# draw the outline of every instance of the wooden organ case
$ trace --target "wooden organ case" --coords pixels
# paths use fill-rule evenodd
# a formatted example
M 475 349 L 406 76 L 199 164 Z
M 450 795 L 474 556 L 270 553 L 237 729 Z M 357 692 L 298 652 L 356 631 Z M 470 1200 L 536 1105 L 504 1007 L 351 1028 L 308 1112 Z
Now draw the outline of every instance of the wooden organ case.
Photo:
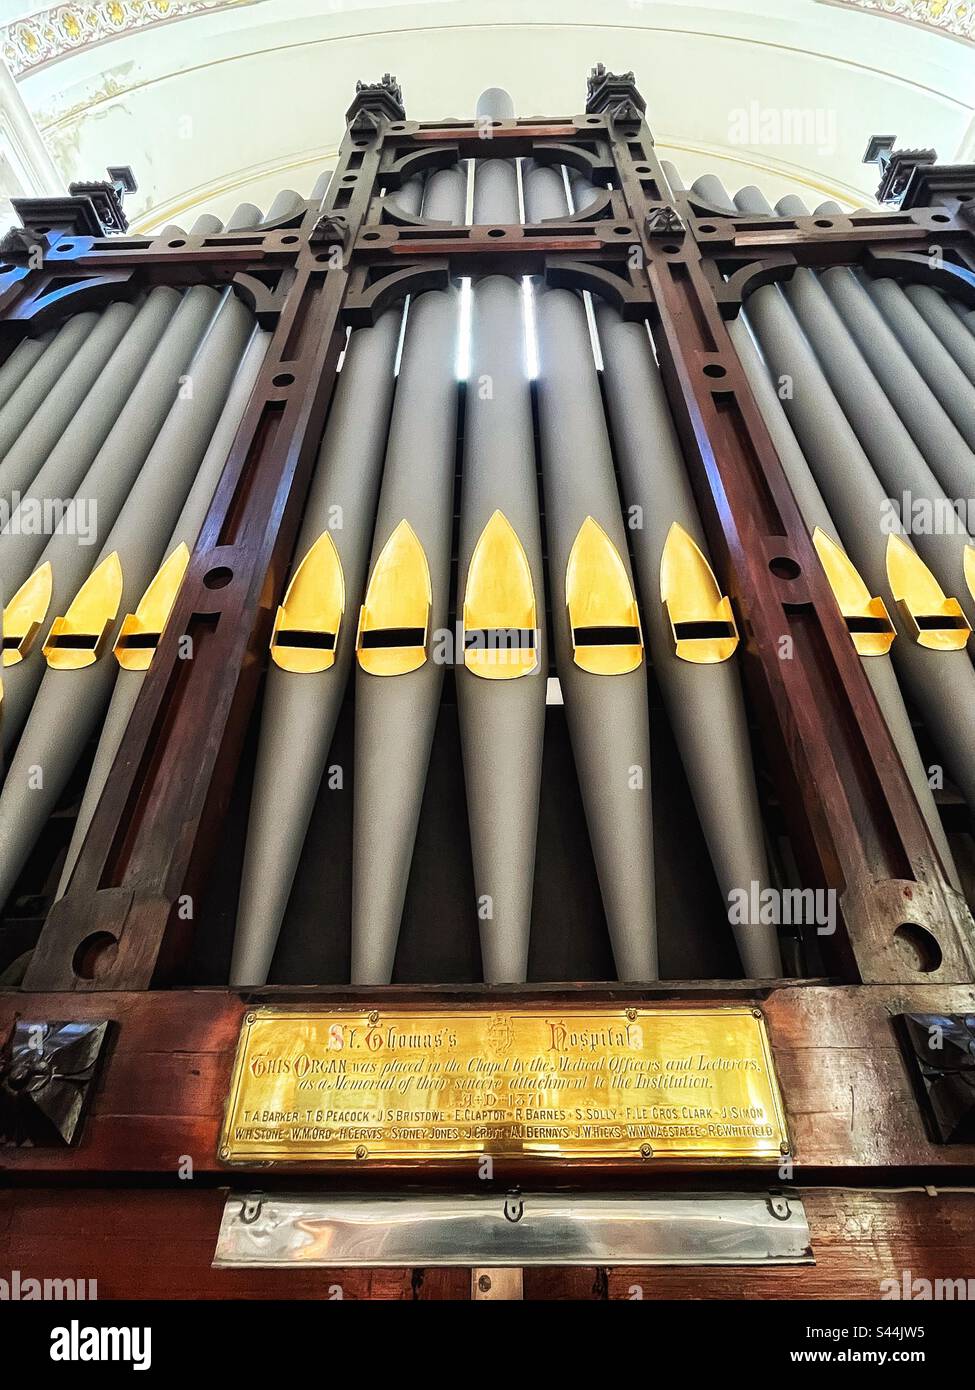
M 842 267 L 936 289 L 962 306 L 975 307 L 975 169 L 914 162 L 896 210 L 798 217 L 735 212 L 673 185 L 660 162 L 633 77 L 595 70 L 583 114 L 570 118 L 411 122 L 394 81 L 359 86 L 325 201 L 245 232 L 139 238 L 90 222 L 88 196 L 23 206 L 24 231 L 9 236 L 0 275 L 0 339 L 6 352 L 77 314 L 163 286 L 232 288 L 272 336 L 234 441 L 63 897 L 44 899 L 24 978 L 0 991 L 0 1033 L 7 1140 L 1 1148 L 0 1247 L 9 1266 L 28 1270 L 51 1252 L 97 1277 L 102 1297 L 327 1297 L 337 1283 L 349 1298 L 470 1298 L 472 1266 L 422 1262 L 331 1267 L 210 1267 L 228 1194 L 326 1192 L 365 1202 L 400 1193 L 430 1203 L 470 1193 L 499 1205 L 558 1190 L 570 1204 L 620 1195 L 764 1194 L 771 1203 L 802 1197 L 814 1262 L 751 1268 L 665 1264 L 643 1296 L 877 1297 L 880 1280 L 907 1267 L 917 1273 L 975 1275 L 975 1199 L 965 1193 L 975 1162 L 975 931 L 970 910 L 946 870 L 851 636 L 859 630 L 839 605 L 731 333 L 750 297 L 807 269 Z M 423 983 L 225 986 L 192 965 L 213 926 L 215 882 L 240 871 L 225 835 L 247 799 L 248 748 L 305 503 L 347 336 L 407 297 L 498 274 L 593 296 L 629 323 L 648 324 L 721 593 L 730 599 L 763 799 L 803 886 L 836 894 L 836 931 L 793 942 L 788 977 L 590 983 L 583 979 L 488 985 L 423 973 Z M 421 1152 L 330 1162 L 327 1153 L 282 1165 L 230 1155 L 222 1137 L 241 1031 L 265 1009 L 388 1018 L 531 1010 L 566 1017 L 661 1015 L 666 1022 L 712 1008 L 740 1010 L 763 1023 L 783 1108 L 784 1140 L 770 1165 L 640 1147 L 615 1153 L 498 1151 L 486 1179 L 472 1157 Z M 395 194 L 410 179 L 490 156 L 578 173 L 601 191 L 594 203 L 565 217 L 500 225 L 457 224 L 401 214 Z M 524 1264 L 518 1290 L 529 1297 L 624 1298 L 647 1274 L 620 1255 Z M 944 1064 L 924 1046 L 932 1025 L 946 1032 Z M 82 1054 L 64 1052 L 66 1026 L 81 1025 Z M 968 834 L 972 807 L 953 807 L 955 823 Z M 428 915 L 448 920 L 434 893 Z M 30 1130 L 37 1110 L 50 1132 Z

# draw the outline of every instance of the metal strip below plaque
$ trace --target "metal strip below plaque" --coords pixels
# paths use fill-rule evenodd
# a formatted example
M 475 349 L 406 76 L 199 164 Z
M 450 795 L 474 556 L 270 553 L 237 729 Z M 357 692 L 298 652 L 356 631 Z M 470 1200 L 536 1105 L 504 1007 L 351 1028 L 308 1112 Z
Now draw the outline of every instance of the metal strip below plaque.
M 790 1146 L 763 1015 L 749 1007 L 603 1008 L 534 1005 L 508 1008 L 442 1008 L 377 1011 L 261 1009 L 247 1014 L 242 1026 L 219 1150 L 221 1160 L 231 1163 L 406 1162 L 473 1161 L 484 1155 L 531 1160 L 727 1160 L 742 1163 L 779 1162 Z
M 814 1263 L 802 1200 L 792 1194 L 760 1193 L 742 1195 L 530 1194 L 507 1196 L 472 1196 L 232 1195 L 225 1204 L 213 1265 L 225 1268 L 251 1267 L 454 1266 L 466 1267 L 552 1265 L 754 1265 Z

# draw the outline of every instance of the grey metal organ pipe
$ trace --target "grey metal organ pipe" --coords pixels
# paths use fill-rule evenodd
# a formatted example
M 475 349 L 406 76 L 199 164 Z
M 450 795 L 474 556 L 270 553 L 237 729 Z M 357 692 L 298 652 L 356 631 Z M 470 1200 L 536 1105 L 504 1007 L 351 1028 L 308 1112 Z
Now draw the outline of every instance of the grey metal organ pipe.
M 320 538 L 329 537 L 338 554 L 346 600 L 334 647 L 334 663 L 320 671 L 290 671 L 272 661 L 267 675 L 230 979 L 232 985 L 257 985 L 267 980 L 315 802 L 321 791 L 322 777 L 354 657 L 358 612 L 365 586 L 366 570 L 394 391 L 394 362 L 401 324 L 401 310 L 392 308 L 371 327 L 355 330 L 349 339 L 306 505 L 288 586 Z M 415 180 L 398 193 L 397 200 L 408 212 L 418 212 L 423 187 Z
M 670 619 L 661 599 L 661 563 L 673 523 L 679 524 L 706 557 L 706 543 L 645 324 L 623 323 L 617 311 L 604 304 L 595 311 L 604 363 L 604 379 L 625 505 L 640 507 L 640 525 L 630 531 L 641 591 L 643 619 L 654 665 L 722 894 L 729 905 L 736 890 L 749 894 L 753 883 L 763 890 L 770 882 L 738 668 L 734 658 L 702 666 L 677 657 Z M 774 926 L 748 921 L 733 926 L 746 977 L 765 978 L 782 975 L 778 941 Z
M 410 303 L 383 475 L 365 601 L 360 612 L 356 690 L 352 917 L 352 983 L 385 984 L 391 980 L 418 822 L 440 702 L 444 656 L 435 635 L 445 630 L 448 615 L 458 392 L 455 363 L 459 298 L 454 290 L 425 292 Z M 437 220 L 463 222 L 467 180 L 457 167 L 432 173 L 426 184 L 422 215 Z
M 790 378 L 793 387 L 781 402 L 839 531 L 839 539 L 871 592 L 883 598 L 894 623 L 898 625 L 897 607 L 889 588 L 886 569 L 887 536 L 879 522 L 888 497 L 861 444 L 828 383 L 816 355 L 778 287 L 770 286 L 757 290 L 748 301 L 748 315 L 774 379 Z M 918 645 L 902 629 L 891 650 L 896 670 L 924 715 L 938 749 L 969 805 L 975 804 L 975 740 L 972 736 L 972 712 L 975 708 L 975 671 L 965 651 L 932 651 Z
M 104 614 L 113 634 L 124 617 L 137 608 L 163 557 L 163 549 L 187 496 L 226 399 L 230 383 L 251 330 L 252 319 L 241 301 L 228 289 L 213 322 L 189 364 L 188 378 L 193 390 L 173 402 L 93 567 L 93 572 L 103 564 L 118 567 L 118 591 L 114 611 Z M 41 672 L 40 688 L 12 758 L 0 796 L 0 901 L 5 901 L 110 697 L 117 669 L 115 658 L 105 649 L 92 663 L 69 671 L 48 668 Z M 212 313 L 216 295 L 210 290 L 201 305 Z M 189 331 L 190 344 L 200 339 L 194 326 Z
M 5 458 L 37 412 L 57 389 L 58 383 L 98 321 L 98 316 L 91 312 L 83 312 L 72 316 L 60 327 L 0 410 L 0 458 Z
M 618 976 L 625 980 L 653 979 L 657 976 L 648 695 L 642 639 L 627 670 L 623 661 L 609 663 L 608 650 L 629 630 L 621 610 L 636 616 L 626 537 L 583 301 L 571 291 L 549 290 L 538 296 L 536 312 L 540 366 L 538 388 L 542 461 L 556 657 L 577 770 Z M 566 213 L 565 186 L 553 169 L 534 169 L 528 174 L 525 191 L 527 220 L 534 222 Z M 626 602 L 616 602 L 616 618 L 608 627 L 587 625 L 585 614 L 596 594 L 609 591 Z M 616 674 L 596 674 L 599 666 Z
M 749 330 L 745 311 L 729 324 L 729 331 L 741 358 L 760 409 L 810 534 L 819 526 L 834 542 L 843 540 L 797 440 L 780 399 Z M 921 756 L 890 655 L 864 656 L 863 666 L 952 885 L 961 892 L 961 882 Z M 778 291 L 770 286 L 748 301 L 749 307 L 761 315 L 763 305 L 771 321 L 789 314 Z M 734 202 L 741 211 L 772 215 L 772 209 L 759 189 L 749 186 L 736 192 Z M 817 207 L 817 215 L 840 211 L 836 204 Z M 830 391 L 819 373 L 823 393 Z M 809 382 L 815 376 L 810 366 Z
M 471 639 L 485 638 L 484 646 L 457 655 L 456 680 L 484 978 L 489 984 L 526 980 L 543 746 L 548 659 L 545 637 L 545 594 L 530 390 L 525 355 L 524 299 L 520 282 L 501 274 L 477 281 L 472 290 L 470 375 L 467 395 L 458 572 L 458 617 Z M 514 161 L 479 159 L 475 162 L 473 218 L 475 224 L 519 222 L 517 173 Z M 507 94 L 490 91 L 478 100 L 477 115 L 502 118 L 513 113 Z M 520 634 L 515 641 L 532 643 L 509 652 L 495 640 L 498 630 Z
M 949 303 L 931 286 L 921 285 L 907 285 L 904 292 L 912 304 L 936 335 L 959 369 L 963 371 L 969 381 L 975 386 L 975 335 L 968 331 L 964 323 L 953 311 Z
M 230 451 L 270 342 L 271 334 L 263 329 L 255 329 L 230 389 L 226 403 L 165 552 L 166 559 L 182 545 L 192 550 Z M 119 748 L 144 680 L 145 671 L 119 668 L 114 688 L 60 878 L 58 898 L 65 892 L 100 797 Z
M 891 279 L 868 279 L 863 281 L 904 351 L 949 419 L 968 447 L 971 474 L 975 474 L 975 460 L 970 451 L 975 445 L 975 386 L 900 285 Z M 953 434 L 939 411 L 927 397 L 927 391 L 915 391 L 914 396 L 914 411 L 923 406 L 931 432 L 928 448 L 934 450 L 933 471 L 938 474 L 940 461 L 939 436 Z M 952 439 L 960 461 L 967 462 L 965 455 Z M 962 329 L 955 318 L 956 328 Z
M 23 524 L 29 509 L 49 498 L 73 499 L 141 377 L 154 350 L 180 302 L 178 291 L 161 286 L 150 293 L 63 433 L 48 454 L 0 538 L 0 577 L 7 593 L 12 595 L 32 572 L 49 540 L 43 531 Z M 96 492 L 85 486 L 89 498 Z
M 25 337 L 17 344 L 0 367 L 0 411 L 5 405 L 43 353 L 53 335 L 50 331 L 35 338 Z
M 834 541 L 845 544 L 786 416 L 783 406 L 744 319 L 742 315 L 729 324 L 729 331 L 747 373 L 749 381 L 808 530 L 812 533 L 818 526 Z M 891 655 L 864 656 L 863 666 L 912 786 L 916 798 L 952 884 L 960 892 L 961 882 L 914 734 L 910 718 L 898 682 Z
M 926 325 L 918 323 L 897 285 L 888 280 L 874 283 L 871 294 L 849 268 L 837 267 L 824 272 L 820 279 L 863 357 L 890 401 L 892 418 L 900 420 L 926 462 L 937 493 L 955 498 L 968 496 L 975 473 L 975 457 L 887 321 L 886 315 L 895 310 L 901 320 L 904 309 L 923 333 Z M 915 341 L 915 352 L 920 351 L 921 342 Z
M 45 460 L 58 441 L 111 356 L 134 317 L 135 309 L 128 303 L 115 303 L 106 308 L 62 372 L 56 387 L 41 402 L 13 445 L 0 462 L 0 498 L 7 500 L 15 493 L 21 494 L 31 485 Z
M 76 535 L 60 532 L 51 537 L 40 559 L 52 563 L 51 615 L 63 615 L 93 566 L 94 557 L 116 520 L 180 388 L 180 380 L 211 321 L 219 301 L 216 291 L 197 285 L 186 292 L 78 490 L 92 504 L 93 514 L 89 544 L 80 545 Z M 24 723 L 43 673 L 43 658 L 37 644 L 25 661 L 6 670 L 2 735 L 7 749 Z M 177 292 L 161 287 L 158 293 L 179 298 Z
M 816 353 L 819 363 L 887 494 L 880 511 L 869 516 L 866 523 L 880 533 L 881 518 L 892 512 L 890 501 L 898 501 L 905 489 L 918 499 L 943 499 L 945 494 L 874 372 L 886 374 L 888 368 L 872 353 L 872 365 L 860 353 L 880 315 L 864 291 L 845 271 L 838 279 L 831 270 L 824 273 L 822 284 L 810 270 L 800 267 L 786 287 L 787 299 Z M 915 547 L 949 594 L 954 594 L 975 623 L 975 603 L 966 590 L 963 568 L 964 538 L 933 529 L 911 535 Z M 891 387 L 898 364 L 892 360 L 889 365 Z M 848 329 L 855 322 L 859 338 L 855 342 Z M 844 323 L 837 306 L 842 305 L 848 317 Z M 906 416 L 910 417 L 908 402 L 901 401 Z M 901 354 L 895 339 L 894 349 Z

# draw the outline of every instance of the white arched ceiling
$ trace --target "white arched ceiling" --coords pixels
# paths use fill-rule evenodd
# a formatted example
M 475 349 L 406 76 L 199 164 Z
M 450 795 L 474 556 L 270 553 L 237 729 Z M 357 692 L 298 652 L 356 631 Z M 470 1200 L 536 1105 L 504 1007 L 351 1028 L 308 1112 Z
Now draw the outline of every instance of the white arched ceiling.
M 641 0 L 441 0 L 368 3 L 364 0 L 114 0 L 48 7 L 0 1 L 7 57 L 20 65 L 19 89 L 66 181 L 102 177 L 106 164 L 132 164 L 140 187 L 125 204 L 134 229 L 148 231 L 174 221 L 187 226 L 203 209 L 224 217 L 244 199 L 266 208 L 279 188 L 292 187 L 307 197 L 319 172 L 333 161 L 357 78 L 373 81 L 390 70 L 403 85 L 408 117 L 422 119 L 469 115 L 483 86 L 502 85 L 512 93 L 519 114 L 570 115 L 583 110 L 586 73 L 599 60 L 615 71 L 634 70 L 662 156 L 674 160 L 688 183 L 704 171 L 716 172 L 732 190 L 754 181 L 773 199 L 796 192 L 812 205 L 833 197 L 847 207 L 871 203 L 879 173 L 859 162 L 870 134 L 892 133 L 904 147 L 936 147 L 943 162 L 974 157 L 975 47 L 941 28 L 893 21 L 884 9 L 924 15 L 915 0 L 838 0 L 771 0 L 658 3 Z M 40 39 L 29 53 L 11 21 L 38 8 L 57 13 L 30 17 Z M 71 10 L 90 26 L 65 25 Z

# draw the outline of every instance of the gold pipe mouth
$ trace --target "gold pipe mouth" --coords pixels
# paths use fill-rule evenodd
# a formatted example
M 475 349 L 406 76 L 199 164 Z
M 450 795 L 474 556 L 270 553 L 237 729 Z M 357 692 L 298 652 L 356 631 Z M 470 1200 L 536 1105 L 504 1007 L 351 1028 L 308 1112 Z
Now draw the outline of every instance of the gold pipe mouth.
M 432 600 L 432 588 L 428 563 L 423 547 L 408 521 L 404 519 L 396 527 L 377 558 L 360 612 L 356 648 L 359 665 L 368 674 L 385 677 L 405 674 L 420 667 L 426 662 Z
M 957 599 L 947 598 L 938 612 L 927 614 L 916 613 L 905 600 L 899 601 L 898 607 L 905 622 L 918 644 L 936 650 L 957 650 L 966 647 L 972 628 Z
M 340 556 L 331 534 L 326 530 L 310 548 L 293 576 L 282 604 L 278 609 L 271 644 L 272 661 L 281 669 L 297 674 L 318 674 L 334 666 L 346 599 L 344 575 Z
M 888 654 L 897 634 L 882 598 L 872 596 L 859 573 L 839 544 L 821 528 L 817 527 L 813 531 L 813 541 L 831 589 L 857 651 L 862 657 Z
M 485 679 L 504 680 L 518 678 L 537 670 L 539 638 L 534 590 L 530 566 L 521 540 L 501 510 L 495 510 L 478 538 L 470 562 L 463 605 L 463 643 L 464 665 L 473 674 Z
M 723 595 L 707 559 L 690 534 L 678 522 L 671 524 L 661 557 L 660 578 L 661 597 L 670 623 L 676 658 L 692 664 L 717 664 L 729 659 L 739 645 L 739 635 L 730 600 Z
M 65 614 L 55 619 L 42 650 L 49 668 L 56 670 L 79 670 L 94 664 L 104 652 L 111 627 L 116 618 L 123 593 L 123 575 L 118 553 L 113 551 L 88 577 Z
M 45 562 L 25 582 L 14 595 L 2 612 L 2 666 L 13 666 L 28 657 L 49 609 L 53 586 L 53 572 L 50 562 Z
M 622 675 L 637 669 L 643 661 L 643 638 L 638 607 L 626 568 L 615 545 L 593 517 L 587 516 L 580 527 L 570 552 L 566 574 L 566 602 L 575 664 L 590 673 L 602 675 Z
M 181 543 L 166 560 L 148 587 L 135 613 L 127 615 L 122 624 L 114 649 L 114 654 L 120 666 L 125 670 L 142 671 L 148 669 L 170 619 L 190 558 L 190 553 L 186 543 Z
M 894 533 L 887 538 L 886 565 L 889 584 L 908 632 L 917 644 L 930 650 L 945 651 L 959 650 L 965 647 L 971 634 L 971 626 L 958 600 L 945 594 L 935 576 L 901 535 Z

